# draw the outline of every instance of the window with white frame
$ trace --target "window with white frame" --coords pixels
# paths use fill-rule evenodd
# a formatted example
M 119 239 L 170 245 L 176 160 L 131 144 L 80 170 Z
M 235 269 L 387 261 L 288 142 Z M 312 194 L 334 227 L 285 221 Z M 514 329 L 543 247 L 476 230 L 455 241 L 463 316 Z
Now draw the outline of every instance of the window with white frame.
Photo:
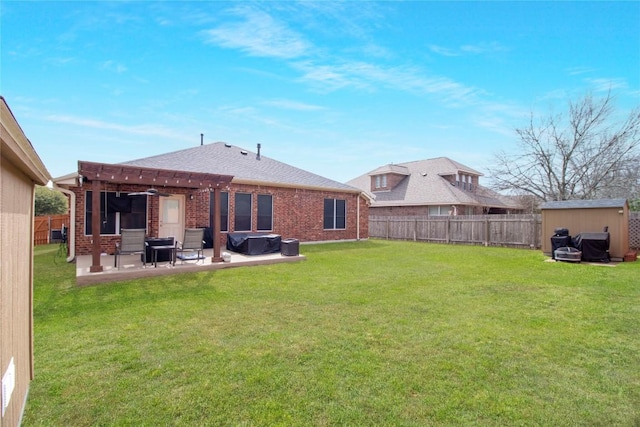
M 324 199 L 324 218 L 323 227 L 325 230 L 338 229 L 346 229 L 346 200 L 338 199 Z

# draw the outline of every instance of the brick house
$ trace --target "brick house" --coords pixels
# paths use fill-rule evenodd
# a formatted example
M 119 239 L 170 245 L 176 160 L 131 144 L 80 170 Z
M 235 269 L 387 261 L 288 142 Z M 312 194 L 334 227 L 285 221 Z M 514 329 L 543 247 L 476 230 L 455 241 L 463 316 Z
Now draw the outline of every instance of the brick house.
M 370 215 L 383 216 L 431 216 L 521 213 L 522 207 L 513 200 L 480 185 L 481 173 L 469 167 L 445 157 L 396 164 L 383 165 L 346 183 L 369 194 L 373 201 L 369 209 Z
M 295 238 L 302 242 L 354 240 L 368 238 L 368 197 L 360 190 L 269 158 L 261 154 L 259 145 L 256 153 L 225 143 L 219 142 L 117 164 L 79 162 L 78 172 L 54 180 L 55 184 L 69 195 L 73 207 L 71 220 L 74 230 L 70 230 L 70 246 L 76 255 L 113 253 L 121 228 L 146 228 L 148 235 L 156 237 L 182 236 L 184 228 L 196 227 L 208 229 L 213 244 L 217 241 L 224 246 L 227 232 L 266 232 L 279 234 L 284 238 Z M 220 230 L 214 230 L 216 200 L 219 200 Z M 93 233 L 99 227 L 100 233 Z M 99 205 L 99 210 L 92 208 Z

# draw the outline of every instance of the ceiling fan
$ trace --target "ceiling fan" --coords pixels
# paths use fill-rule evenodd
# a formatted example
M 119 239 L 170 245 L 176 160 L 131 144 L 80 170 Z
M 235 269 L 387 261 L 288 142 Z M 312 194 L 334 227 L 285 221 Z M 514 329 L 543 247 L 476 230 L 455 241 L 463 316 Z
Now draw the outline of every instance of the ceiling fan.
M 141 195 L 154 196 L 168 197 L 172 195 L 168 193 L 163 193 L 158 190 L 154 188 L 150 188 L 145 191 L 128 193 L 128 197 L 129 196 Z

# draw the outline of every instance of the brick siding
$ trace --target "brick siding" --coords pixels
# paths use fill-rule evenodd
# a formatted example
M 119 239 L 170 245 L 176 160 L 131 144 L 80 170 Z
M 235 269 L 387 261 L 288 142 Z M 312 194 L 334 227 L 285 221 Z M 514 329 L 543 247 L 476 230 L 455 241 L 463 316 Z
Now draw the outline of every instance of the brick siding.
M 369 220 L 369 208 L 365 200 L 357 194 L 270 186 L 233 184 L 223 190 L 229 193 L 229 231 L 234 232 L 234 197 L 236 193 L 250 193 L 252 197 L 252 230 L 257 231 L 257 195 L 262 194 L 270 194 L 273 198 L 273 230 L 269 231 L 280 235 L 284 238 L 294 238 L 304 242 L 344 240 L 352 240 L 358 238 L 357 227 L 358 202 L 360 206 L 360 239 L 368 238 Z M 185 195 L 185 227 L 209 227 L 209 198 L 213 197 L 213 193 L 182 188 L 164 188 L 160 190 L 176 195 L 181 194 Z M 85 236 L 85 190 L 91 190 L 90 186 L 72 188 L 76 195 L 76 236 L 75 246 L 77 255 L 90 254 L 92 249 L 92 236 Z M 323 211 L 325 198 L 346 200 L 346 228 L 342 230 L 323 230 Z M 147 228 L 149 236 L 158 236 L 158 227 L 159 197 L 147 197 Z M 119 235 L 102 235 L 101 240 L 101 252 L 112 254 L 115 249 L 115 243 L 120 241 Z M 138 186 L 107 184 L 100 191 L 112 191 L 129 192 L 145 190 Z M 226 246 L 226 231 L 220 234 L 222 247 Z

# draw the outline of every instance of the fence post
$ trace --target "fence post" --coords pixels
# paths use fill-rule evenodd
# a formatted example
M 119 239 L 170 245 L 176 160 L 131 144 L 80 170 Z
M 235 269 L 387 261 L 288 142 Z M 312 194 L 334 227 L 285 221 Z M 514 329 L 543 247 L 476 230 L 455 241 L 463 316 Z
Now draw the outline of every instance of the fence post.
M 415 241 L 417 241 L 417 226 L 418 222 L 417 218 L 414 218 L 414 222 L 413 239 Z
M 449 217 L 447 217 L 446 220 L 446 234 L 445 239 L 446 237 L 446 243 L 449 244 L 450 242 L 450 234 L 451 222 Z
M 386 221 L 386 238 L 388 241 L 389 237 L 389 233 L 390 223 L 389 216 Z
M 535 216 L 531 214 L 531 228 L 532 232 L 530 238 L 531 236 L 531 240 L 530 247 L 531 249 L 535 249 L 536 247 L 537 226 L 537 222 Z
M 484 233 L 485 237 L 484 242 L 485 247 L 489 246 L 490 242 L 490 223 L 489 218 L 485 218 L 484 225 Z

